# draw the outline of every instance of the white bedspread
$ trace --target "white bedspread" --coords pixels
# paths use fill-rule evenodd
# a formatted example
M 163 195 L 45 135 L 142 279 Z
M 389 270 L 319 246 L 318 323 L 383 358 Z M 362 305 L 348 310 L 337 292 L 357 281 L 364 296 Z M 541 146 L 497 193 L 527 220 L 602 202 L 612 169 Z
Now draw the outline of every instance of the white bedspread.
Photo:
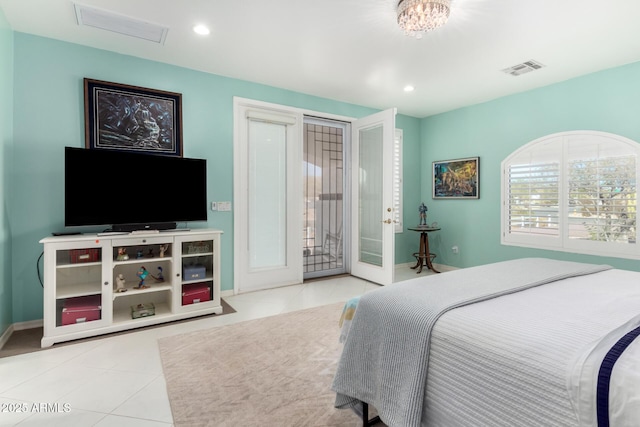
M 438 318 L 452 308 L 518 291 L 567 277 L 592 273 L 607 267 L 542 259 L 523 259 L 457 271 L 401 283 L 366 294 L 361 298 L 334 380 L 332 388 L 337 392 L 336 407 L 351 407 L 361 401 L 369 402 L 377 408 L 382 419 L 389 425 L 406 427 L 420 424 L 428 365 L 431 370 L 430 334 Z M 447 423 L 442 425 L 479 425 L 476 419 L 468 419 L 466 424 Z M 466 347 L 462 353 L 474 355 Z M 469 361 L 478 364 L 473 356 Z M 429 383 L 433 380 L 429 369 Z M 455 342 L 456 336 L 454 332 L 451 341 Z M 485 425 L 499 425 L 490 422 Z M 491 333 L 486 338 L 493 339 Z
M 640 322 L 640 273 L 621 270 L 610 270 L 591 275 L 567 279 L 449 311 L 438 320 L 432 332 L 428 379 L 421 426 L 488 426 L 595 426 L 595 385 L 593 376 L 610 345 Z M 610 396 L 610 426 L 640 426 L 640 343 L 637 339 L 619 359 L 613 372 Z

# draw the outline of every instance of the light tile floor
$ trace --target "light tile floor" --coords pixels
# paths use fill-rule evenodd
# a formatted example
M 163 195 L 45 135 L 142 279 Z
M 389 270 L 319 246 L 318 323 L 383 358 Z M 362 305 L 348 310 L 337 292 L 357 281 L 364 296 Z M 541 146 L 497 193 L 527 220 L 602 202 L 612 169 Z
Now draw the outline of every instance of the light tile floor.
M 225 297 L 225 300 L 238 312 L 218 317 L 212 317 L 88 341 L 0 359 L 0 426 L 65 426 L 135 427 L 171 426 L 173 422 L 157 344 L 159 338 L 332 303 L 342 302 L 377 288 L 375 284 L 352 277 L 339 277 L 269 290 Z M 414 271 L 404 265 L 396 267 L 396 282 L 417 277 Z M 420 276 L 432 273 L 424 269 Z

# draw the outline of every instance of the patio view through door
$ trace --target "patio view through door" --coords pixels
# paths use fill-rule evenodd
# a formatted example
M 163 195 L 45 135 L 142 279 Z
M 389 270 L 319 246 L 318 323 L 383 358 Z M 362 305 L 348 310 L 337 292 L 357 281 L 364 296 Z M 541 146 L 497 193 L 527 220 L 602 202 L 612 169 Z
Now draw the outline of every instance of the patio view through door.
M 344 159 L 349 137 L 349 125 L 345 122 L 309 117 L 304 117 L 303 155 L 303 244 L 304 278 L 308 279 L 345 273 L 348 267 L 344 257 L 344 250 L 348 229 L 344 225 L 347 218 L 345 214 L 345 184 L 347 180 L 345 176 Z

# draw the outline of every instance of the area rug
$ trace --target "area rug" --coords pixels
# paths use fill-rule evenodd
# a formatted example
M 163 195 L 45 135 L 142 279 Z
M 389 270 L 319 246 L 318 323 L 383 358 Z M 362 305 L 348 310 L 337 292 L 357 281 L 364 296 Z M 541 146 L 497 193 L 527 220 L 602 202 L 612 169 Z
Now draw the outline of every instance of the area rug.
M 214 328 L 160 339 L 159 347 L 175 426 L 214 426 L 218 427 L 261 426 L 277 427 L 322 426 L 361 426 L 361 420 L 350 410 L 339 410 L 334 408 L 335 393 L 330 390 L 341 348 L 338 323 L 344 303 L 338 303 Z

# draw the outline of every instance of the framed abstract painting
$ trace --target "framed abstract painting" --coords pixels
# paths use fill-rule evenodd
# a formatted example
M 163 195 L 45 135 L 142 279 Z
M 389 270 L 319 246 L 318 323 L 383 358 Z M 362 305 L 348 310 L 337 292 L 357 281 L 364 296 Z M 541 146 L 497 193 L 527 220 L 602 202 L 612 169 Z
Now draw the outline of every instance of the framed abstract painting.
M 459 159 L 433 162 L 433 199 L 479 199 L 479 157 Z

